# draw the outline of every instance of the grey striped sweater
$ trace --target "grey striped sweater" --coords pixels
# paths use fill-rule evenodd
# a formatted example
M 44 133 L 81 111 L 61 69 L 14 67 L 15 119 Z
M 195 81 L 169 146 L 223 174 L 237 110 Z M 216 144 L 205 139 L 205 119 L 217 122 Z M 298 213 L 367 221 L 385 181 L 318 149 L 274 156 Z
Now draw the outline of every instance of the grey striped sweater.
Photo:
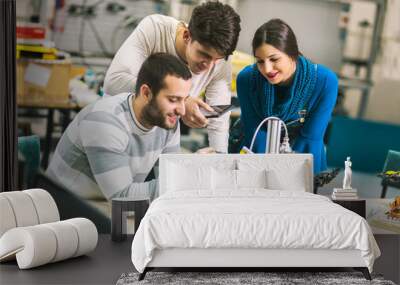
M 157 127 L 147 130 L 137 121 L 129 102 L 133 97 L 128 92 L 115 96 L 101 99 L 89 105 L 79 112 L 60 139 L 53 157 L 47 170 L 47 174 L 78 195 L 84 198 L 91 199 L 122 197 L 143 198 L 153 199 L 157 190 L 157 180 L 143 182 L 157 161 L 160 153 L 180 152 L 180 136 L 179 125 L 173 130 L 167 130 Z

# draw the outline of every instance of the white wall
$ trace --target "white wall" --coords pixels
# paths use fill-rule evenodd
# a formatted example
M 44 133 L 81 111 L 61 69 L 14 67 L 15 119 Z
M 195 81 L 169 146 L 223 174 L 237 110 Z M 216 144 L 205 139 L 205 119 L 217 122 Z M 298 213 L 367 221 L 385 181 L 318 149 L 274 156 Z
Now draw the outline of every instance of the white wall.
M 339 3 L 316 0 L 238 0 L 233 1 L 242 20 L 242 31 L 239 38 L 238 49 L 246 52 L 251 53 L 251 41 L 256 28 L 270 19 L 278 17 L 288 22 L 296 33 L 301 51 L 313 60 L 331 67 L 335 71 L 339 71 L 341 56 L 338 22 L 340 7 Z M 112 50 L 113 34 L 116 42 L 114 46 L 118 47 L 123 40 L 130 34 L 131 30 L 119 30 L 115 38 L 116 28 L 122 18 L 128 15 L 142 17 L 156 12 L 156 6 L 153 1 L 141 0 L 137 1 L 123 0 L 115 0 L 120 3 L 126 5 L 127 10 L 114 16 L 105 11 L 105 3 L 99 5 L 96 11 L 98 16 L 92 19 L 108 50 Z M 79 36 L 82 18 L 67 16 L 64 22 L 64 32 L 57 34 L 55 38 L 57 46 L 61 49 L 72 51 L 79 51 Z M 88 52 L 100 52 L 99 47 L 87 23 L 84 29 L 84 38 L 83 42 L 84 50 Z M 81 4 L 83 0 L 68 0 L 66 5 Z M 95 0 L 87 0 L 88 5 L 98 2 Z
M 106 4 L 111 1 L 106 1 L 96 7 L 96 17 L 91 19 L 106 47 L 109 52 L 113 52 L 113 48 L 117 49 L 124 40 L 134 29 L 117 29 L 117 27 L 126 16 L 131 16 L 141 18 L 157 12 L 158 7 L 153 1 L 141 0 L 134 1 L 130 0 L 116 0 L 114 1 L 126 6 L 126 10 L 116 14 L 112 14 L 106 11 Z M 61 49 L 71 51 L 79 51 L 79 36 L 81 29 L 82 17 L 70 16 L 66 15 L 65 20 L 63 18 L 64 31 L 56 34 L 55 37 L 56 46 Z M 100 52 L 101 50 L 88 23 L 87 20 L 83 30 L 84 31 L 83 46 L 85 52 Z M 66 0 L 67 8 L 72 4 L 82 5 L 82 0 Z M 87 0 L 87 5 L 91 5 L 97 3 L 97 0 Z M 112 43 L 113 39 L 116 43 Z
M 376 63 L 373 69 L 373 86 L 369 96 L 365 115 L 365 119 L 400 124 L 400 23 L 400 1 L 396 0 L 387 0 L 387 11 L 385 17 L 385 22 L 382 37 L 382 48 L 379 53 Z M 344 53 L 346 56 L 364 59 L 369 56 L 373 26 L 363 30 L 359 25 L 360 21 L 367 20 L 373 24 L 376 10 L 374 2 L 362 1 L 353 1 L 350 13 L 350 17 L 348 39 L 345 46 Z M 346 109 L 350 110 L 350 115 L 356 116 L 361 96 L 360 90 L 350 90 L 346 92 L 345 103 Z M 361 76 L 365 74 L 365 69 Z
M 366 118 L 368 119 L 385 122 L 392 123 L 400 124 L 400 80 L 383 79 L 375 83 L 369 99 L 368 104 L 366 111 Z
M 375 19 L 376 7 L 375 3 L 366 1 L 354 1 L 349 12 L 350 18 L 348 25 L 348 29 L 346 41 L 343 52 L 345 56 L 352 58 L 363 59 L 368 59 L 370 54 L 371 48 L 371 40 L 373 32 L 374 23 Z M 361 27 L 360 23 L 364 21 L 368 21 L 370 23 L 369 27 Z

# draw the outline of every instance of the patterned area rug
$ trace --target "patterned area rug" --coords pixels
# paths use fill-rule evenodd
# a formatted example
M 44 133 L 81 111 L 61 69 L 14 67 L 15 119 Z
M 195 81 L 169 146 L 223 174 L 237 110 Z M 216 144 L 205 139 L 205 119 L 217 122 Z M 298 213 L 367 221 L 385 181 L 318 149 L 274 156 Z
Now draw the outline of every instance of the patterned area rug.
M 144 280 L 138 281 L 139 273 L 134 273 L 122 274 L 116 285 L 136 285 L 155 284 L 159 285 L 168 284 L 176 285 L 193 284 L 211 284 L 215 285 L 220 284 L 224 285 L 263 284 L 280 284 L 291 285 L 304 284 L 353 285 L 363 284 L 396 285 L 391 281 L 384 280 L 380 275 L 372 275 L 373 281 L 366 280 L 361 273 L 357 272 L 148 272 Z

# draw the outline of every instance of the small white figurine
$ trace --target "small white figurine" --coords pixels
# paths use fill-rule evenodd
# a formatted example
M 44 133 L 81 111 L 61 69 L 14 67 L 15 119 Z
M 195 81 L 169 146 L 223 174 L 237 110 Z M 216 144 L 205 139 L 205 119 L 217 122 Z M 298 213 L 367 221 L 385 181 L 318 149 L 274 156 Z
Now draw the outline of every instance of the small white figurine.
M 350 161 L 350 157 L 347 157 L 347 159 L 345 162 L 344 178 L 343 181 L 343 189 L 352 189 L 351 185 L 352 169 L 351 171 L 352 162 Z

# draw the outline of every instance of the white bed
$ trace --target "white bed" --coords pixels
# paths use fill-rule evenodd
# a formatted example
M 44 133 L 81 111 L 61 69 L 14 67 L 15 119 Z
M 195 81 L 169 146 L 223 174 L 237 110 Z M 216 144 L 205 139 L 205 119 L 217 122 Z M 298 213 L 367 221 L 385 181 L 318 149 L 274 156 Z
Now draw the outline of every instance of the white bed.
M 380 253 L 367 222 L 358 215 L 332 202 L 326 197 L 312 194 L 312 156 L 307 154 L 273 155 L 189 155 L 161 155 L 160 160 L 160 197 L 153 202 L 141 223 L 135 236 L 132 246 L 132 262 L 143 278 L 148 269 L 156 267 L 293 267 L 347 267 L 362 268 L 364 275 L 368 278 L 374 262 Z

